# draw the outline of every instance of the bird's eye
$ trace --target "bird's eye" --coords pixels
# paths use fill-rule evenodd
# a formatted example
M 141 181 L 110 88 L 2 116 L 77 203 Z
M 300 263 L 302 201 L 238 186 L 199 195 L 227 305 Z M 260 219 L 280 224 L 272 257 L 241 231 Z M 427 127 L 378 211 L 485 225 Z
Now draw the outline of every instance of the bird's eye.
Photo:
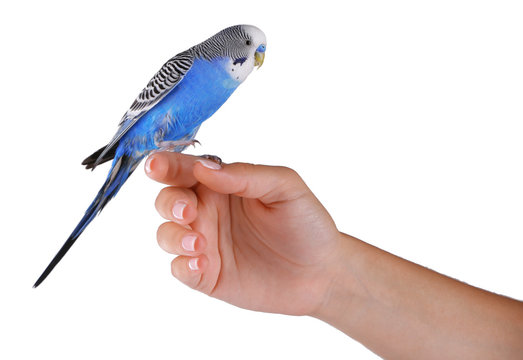
M 247 46 L 250 46 L 252 44 L 251 40 L 247 40 L 246 43 Z

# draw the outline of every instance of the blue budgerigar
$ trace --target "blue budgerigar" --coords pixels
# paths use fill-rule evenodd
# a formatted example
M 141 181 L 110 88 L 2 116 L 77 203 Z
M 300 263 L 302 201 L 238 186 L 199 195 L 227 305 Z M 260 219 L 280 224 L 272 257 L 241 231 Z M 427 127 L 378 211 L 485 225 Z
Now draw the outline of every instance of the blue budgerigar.
M 225 29 L 203 42 L 173 57 L 164 64 L 138 96 L 121 120 L 117 132 L 110 142 L 87 158 L 82 163 L 88 170 L 112 159 L 112 165 L 106 180 L 96 197 L 73 232 L 34 285 L 35 288 L 45 279 L 70 248 L 93 219 L 116 194 L 144 157 L 156 150 L 182 151 L 189 145 L 194 144 L 194 138 L 202 122 L 214 114 L 251 72 L 255 66 L 259 67 L 263 64 L 266 46 L 266 39 L 264 33 L 256 27 L 249 25 L 237 25 Z

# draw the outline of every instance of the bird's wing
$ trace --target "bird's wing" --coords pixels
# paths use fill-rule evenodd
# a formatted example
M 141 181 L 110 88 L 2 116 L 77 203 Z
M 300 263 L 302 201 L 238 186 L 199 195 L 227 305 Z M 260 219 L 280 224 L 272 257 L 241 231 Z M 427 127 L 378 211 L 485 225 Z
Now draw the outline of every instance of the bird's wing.
M 167 61 L 148 83 L 132 104 L 130 108 L 123 116 L 119 124 L 119 128 L 116 134 L 97 158 L 93 168 L 99 164 L 101 160 L 113 147 L 117 145 L 122 136 L 146 113 L 158 103 L 172 90 L 179 84 L 185 75 L 190 69 L 193 63 L 194 57 L 190 51 L 184 51 Z

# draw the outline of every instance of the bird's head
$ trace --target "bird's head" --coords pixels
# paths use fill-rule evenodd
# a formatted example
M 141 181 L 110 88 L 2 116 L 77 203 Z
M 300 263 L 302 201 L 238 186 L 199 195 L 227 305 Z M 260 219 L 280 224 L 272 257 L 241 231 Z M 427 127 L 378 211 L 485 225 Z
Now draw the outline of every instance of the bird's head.
M 266 48 L 266 38 L 264 33 L 257 27 L 250 25 L 235 25 L 221 31 L 202 43 L 197 45 L 193 49 L 197 57 L 202 57 L 209 60 L 217 58 L 224 58 L 228 59 L 227 70 L 232 78 L 239 82 L 243 82 L 255 66 L 260 68 L 264 61 Z

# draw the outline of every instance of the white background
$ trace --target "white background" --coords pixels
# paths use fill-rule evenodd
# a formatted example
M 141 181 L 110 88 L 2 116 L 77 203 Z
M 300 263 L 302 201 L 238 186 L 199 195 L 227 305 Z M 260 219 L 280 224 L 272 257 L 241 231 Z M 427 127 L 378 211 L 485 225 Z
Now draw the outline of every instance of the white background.
M 170 256 L 156 246 L 155 231 L 162 221 L 152 206 L 161 186 L 149 180 L 139 168 L 117 197 L 91 225 L 44 284 L 36 290 L 30 288 L 81 217 L 106 177 L 107 165 L 89 173 L 79 165 L 82 159 L 111 139 L 119 119 L 149 79 L 168 58 L 228 26 L 240 23 L 255 24 L 266 32 L 268 43 L 265 63 L 202 128 L 197 137 L 203 145 L 190 152 L 219 154 L 226 162 L 241 161 L 289 166 L 298 170 L 335 219 L 339 229 L 393 253 L 476 286 L 522 299 L 523 181 L 523 84 L 522 9 L 519 1 L 389 1 L 319 2 L 173 1 L 91 1 L 85 4 L 52 1 L 4 2 L 0 7 L 1 136 L 2 164 L 0 258 L 0 359 L 281 359 L 285 358 L 376 359 L 368 350 L 330 326 L 310 318 L 248 312 L 196 292 L 177 282 L 170 274 Z

